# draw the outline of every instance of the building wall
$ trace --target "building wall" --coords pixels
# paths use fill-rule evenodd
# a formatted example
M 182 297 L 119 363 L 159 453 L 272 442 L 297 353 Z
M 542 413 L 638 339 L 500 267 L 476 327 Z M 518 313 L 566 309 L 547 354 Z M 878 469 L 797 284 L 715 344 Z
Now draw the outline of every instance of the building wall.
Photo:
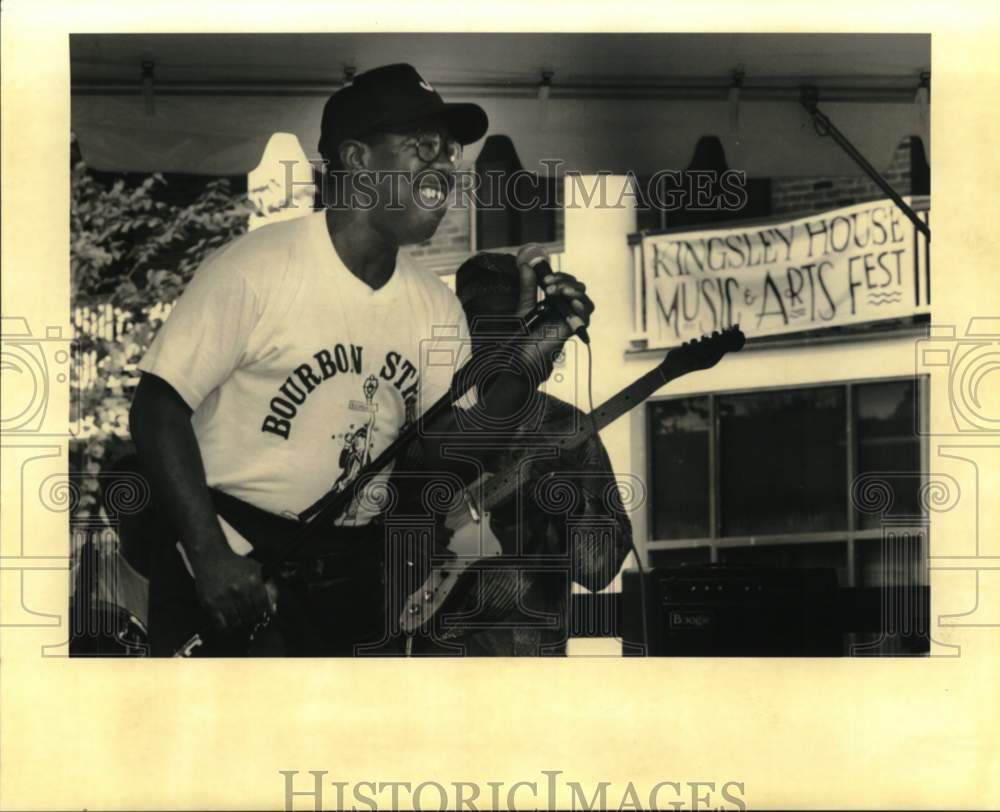
M 772 214 L 806 215 L 857 203 L 884 198 L 885 193 L 867 177 L 798 177 L 794 178 L 777 178 L 772 180 Z M 910 138 L 905 138 L 899 143 L 889 166 L 883 170 L 882 174 L 895 190 L 903 196 L 911 193 L 911 161 Z
M 715 368 L 689 374 L 660 389 L 653 398 L 772 388 L 790 388 L 812 384 L 913 376 L 915 367 L 913 331 L 896 331 L 834 341 L 803 341 L 749 346 L 741 352 L 724 358 Z M 631 257 L 624 238 L 634 226 L 622 212 L 576 209 L 567 212 L 565 264 L 584 280 L 597 307 L 590 330 L 593 341 L 593 401 L 597 405 L 640 377 L 663 360 L 664 351 L 630 352 L 628 342 L 633 318 L 631 292 Z M 602 431 L 616 474 L 647 485 L 644 501 L 633 505 L 632 518 L 637 546 L 642 550 L 649 540 L 648 502 L 654 495 L 648 491 L 646 409 L 641 404 Z M 882 196 L 879 189 L 836 181 L 829 187 L 823 186 L 811 200 L 799 200 L 786 212 L 790 218 L 811 212 L 814 205 L 820 210 Z M 589 406 L 586 386 L 587 354 L 576 339 L 567 346 L 568 371 L 562 382 L 549 384 L 550 391 L 586 410 Z M 822 202 L 831 188 L 844 195 L 838 202 Z M 908 164 L 908 149 L 897 151 L 897 162 Z

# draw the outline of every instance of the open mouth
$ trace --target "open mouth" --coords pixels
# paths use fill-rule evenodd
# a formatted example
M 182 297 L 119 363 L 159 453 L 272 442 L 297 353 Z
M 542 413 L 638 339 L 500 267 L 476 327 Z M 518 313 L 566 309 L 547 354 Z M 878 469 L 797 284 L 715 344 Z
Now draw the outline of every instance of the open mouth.
M 423 208 L 432 209 L 438 209 L 447 206 L 449 188 L 445 179 L 433 173 L 427 173 L 420 176 L 416 187 L 419 202 Z

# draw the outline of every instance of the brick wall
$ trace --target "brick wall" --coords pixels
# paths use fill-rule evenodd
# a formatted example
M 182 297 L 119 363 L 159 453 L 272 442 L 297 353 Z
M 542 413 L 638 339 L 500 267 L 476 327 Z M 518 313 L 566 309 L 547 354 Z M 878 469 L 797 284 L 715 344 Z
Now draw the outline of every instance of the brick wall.
M 776 178 L 772 180 L 772 215 L 803 215 L 886 197 L 885 193 L 865 176 L 855 177 L 814 177 Z M 894 189 L 902 195 L 911 194 L 910 161 L 910 138 L 904 138 L 897 147 L 889 167 L 881 172 Z

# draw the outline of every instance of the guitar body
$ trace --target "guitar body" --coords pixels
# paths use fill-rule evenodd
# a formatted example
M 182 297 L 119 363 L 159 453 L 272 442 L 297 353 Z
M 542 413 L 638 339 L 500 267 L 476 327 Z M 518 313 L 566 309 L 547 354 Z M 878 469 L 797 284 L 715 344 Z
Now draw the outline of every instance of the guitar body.
M 401 630 L 407 634 L 413 634 L 437 612 L 467 569 L 480 560 L 501 555 L 502 547 L 491 526 L 491 512 L 487 509 L 480 509 L 481 500 L 480 496 L 493 475 L 487 473 L 464 490 L 462 504 L 450 512 L 443 523 L 452 534 L 447 548 L 449 556 L 436 558 L 431 561 L 430 573 L 419 589 L 412 593 L 404 606 L 399 619 Z

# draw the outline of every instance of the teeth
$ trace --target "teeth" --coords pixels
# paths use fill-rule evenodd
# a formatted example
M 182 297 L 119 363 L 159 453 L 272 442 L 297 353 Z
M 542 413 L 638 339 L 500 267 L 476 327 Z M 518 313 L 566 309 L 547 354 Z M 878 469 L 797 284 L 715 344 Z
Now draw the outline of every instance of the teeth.
M 444 199 L 444 195 L 442 191 L 436 188 L 430 187 L 422 187 L 420 191 L 422 196 L 430 202 L 437 203 Z

